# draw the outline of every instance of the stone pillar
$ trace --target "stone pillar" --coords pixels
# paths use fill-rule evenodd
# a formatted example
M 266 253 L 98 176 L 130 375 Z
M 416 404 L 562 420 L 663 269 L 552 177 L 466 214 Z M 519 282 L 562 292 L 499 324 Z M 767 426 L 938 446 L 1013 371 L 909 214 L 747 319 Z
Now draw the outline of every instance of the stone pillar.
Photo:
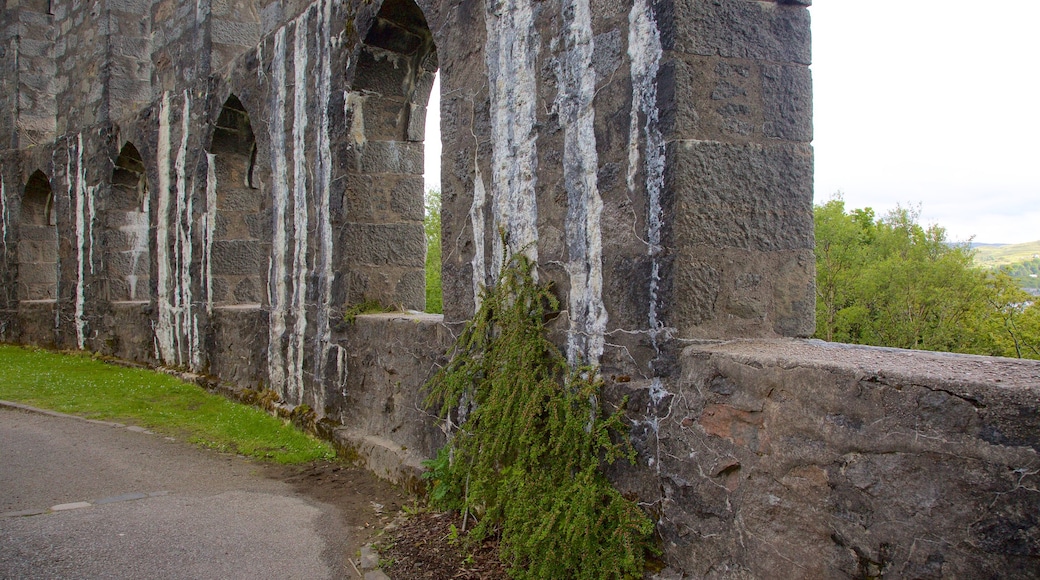
M 52 45 L 54 20 L 46 0 L 21 0 L 7 2 L 0 21 L 0 112 L 0 148 L 19 148 L 45 143 L 53 139 L 55 134 L 55 100 L 56 84 Z

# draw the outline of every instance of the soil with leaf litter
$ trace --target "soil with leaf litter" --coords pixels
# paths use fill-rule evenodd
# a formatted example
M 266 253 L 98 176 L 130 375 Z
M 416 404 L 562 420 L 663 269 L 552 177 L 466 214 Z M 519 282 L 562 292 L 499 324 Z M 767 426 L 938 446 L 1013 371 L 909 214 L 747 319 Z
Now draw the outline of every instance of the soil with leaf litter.
M 427 579 L 436 580 L 496 580 L 508 578 L 505 565 L 499 560 L 497 539 L 489 538 L 477 543 L 468 540 L 462 529 L 461 517 L 454 513 L 422 512 L 398 520 L 388 527 L 386 535 L 378 544 L 384 572 L 395 580 Z
M 348 577 L 361 577 L 355 571 L 358 552 L 363 545 L 374 542 L 379 549 L 383 571 L 395 580 L 429 579 L 444 580 L 507 579 L 506 569 L 499 559 L 496 540 L 490 539 L 474 546 L 466 542 L 460 519 L 457 515 L 422 511 L 408 516 L 399 516 L 401 510 L 415 501 L 409 494 L 360 467 L 338 462 L 321 461 L 299 466 L 265 465 L 265 470 L 270 476 L 290 484 L 298 492 L 318 501 L 335 507 L 352 533 L 346 547 Z

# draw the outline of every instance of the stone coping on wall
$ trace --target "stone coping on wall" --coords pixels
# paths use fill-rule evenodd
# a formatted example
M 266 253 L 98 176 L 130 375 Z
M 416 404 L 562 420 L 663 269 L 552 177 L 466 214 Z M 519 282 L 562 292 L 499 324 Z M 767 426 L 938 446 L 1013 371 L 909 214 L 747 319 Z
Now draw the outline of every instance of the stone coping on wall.
M 936 386 L 957 385 L 965 388 L 984 387 L 1021 388 L 1040 395 L 1040 361 L 915 350 L 834 343 L 813 339 L 779 339 L 775 340 L 740 340 L 694 344 L 688 347 L 686 351 L 722 354 L 749 361 L 754 360 L 783 367 L 809 365 L 836 370 L 851 370 L 890 379 L 894 382 L 919 384 L 926 383 Z

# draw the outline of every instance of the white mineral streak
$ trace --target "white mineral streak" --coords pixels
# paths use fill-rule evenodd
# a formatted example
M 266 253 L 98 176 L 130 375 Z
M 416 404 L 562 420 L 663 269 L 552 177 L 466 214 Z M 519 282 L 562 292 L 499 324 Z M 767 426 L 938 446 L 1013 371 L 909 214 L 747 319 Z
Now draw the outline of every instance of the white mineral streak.
M 170 149 L 171 145 L 169 92 L 164 92 L 159 110 L 159 129 L 157 141 L 157 153 L 158 181 L 156 227 L 157 287 L 157 300 L 158 312 L 154 330 L 155 350 L 156 359 L 169 364 L 176 360 L 173 337 L 172 306 L 169 300 L 169 289 L 170 279 L 169 264 L 170 260 L 169 251 L 170 177 Z
M 337 344 L 332 347 L 336 349 L 337 379 L 337 384 L 339 387 L 341 396 L 345 397 L 347 396 L 346 385 L 346 380 L 348 372 L 348 353 L 343 347 Z
M 0 228 L 2 228 L 2 233 L 0 233 L 0 243 L 2 243 L 3 249 L 2 257 L 6 260 L 7 248 L 7 237 L 9 225 L 9 216 L 8 205 L 6 195 L 6 187 L 2 175 L 0 175 Z
M 77 137 L 75 149 L 76 165 L 75 184 L 70 171 L 74 152 L 72 147 L 67 148 L 68 159 L 66 177 L 68 188 L 74 191 L 75 230 L 77 258 L 77 274 L 75 294 L 75 325 L 78 349 L 83 349 L 85 345 L 85 328 L 86 324 L 84 316 L 85 294 L 84 270 L 86 238 L 85 223 L 85 197 L 84 170 L 82 162 L 82 152 L 83 142 L 81 132 Z
M 598 364 L 603 351 L 607 315 L 602 298 L 602 235 L 600 221 L 603 206 L 597 185 L 598 162 L 594 124 L 595 71 L 592 64 L 594 47 L 589 0 L 564 0 L 562 7 L 565 47 L 557 73 L 559 89 L 556 104 L 564 134 L 563 169 L 568 203 L 566 230 L 570 284 L 569 307 L 570 320 L 567 353 L 570 364 Z
M 345 92 L 344 108 L 345 118 L 351 118 L 350 135 L 356 149 L 364 146 L 367 141 L 365 136 L 364 109 L 365 96 L 361 93 L 352 91 L 350 92 Z
M 629 150 L 629 163 L 627 179 L 629 194 L 634 198 L 637 191 L 635 182 L 639 167 L 639 115 L 644 115 L 645 162 L 644 166 L 648 204 L 647 229 L 648 253 L 651 259 L 651 275 L 649 283 L 649 334 L 653 347 L 657 348 L 657 337 L 664 325 L 658 317 L 660 272 L 661 234 L 663 217 L 660 199 L 664 181 L 665 143 L 659 127 L 659 112 L 657 108 L 657 79 L 662 53 L 659 30 L 647 0 L 636 0 L 629 15 L 628 53 L 631 63 L 631 73 L 633 93 L 630 117 Z
M 194 221 L 192 195 L 187 185 L 186 172 L 186 162 L 190 125 L 190 93 L 186 88 L 183 93 L 183 101 L 181 125 L 181 141 L 175 161 L 176 185 L 176 246 L 177 250 L 176 261 L 178 271 L 176 283 L 174 309 L 178 364 L 184 364 L 185 350 L 188 356 L 187 362 L 193 370 L 200 366 L 200 354 L 197 336 L 197 324 L 192 313 L 192 294 L 190 270 L 192 259 L 192 225 Z
M 319 221 L 318 227 L 319 249 L 314 268 L 317 280 L 317 300 L 314 375 L 319 387 L 314 390 L 319 399 L 314 407 L 318 413 L 322 413 L 324 408 L 323 396 L 325 391 L 321 386 L 324 382 L 331 341 L 331 299 L 333 275 L 332 263 L 333 237 L 330 210 L 330 186 L 332 175 L 332 158 L 330 142 L 330 127 L 329 106 L 331 91 L 331 40 L 330 36 L 331 2 L 322 0 L 318 7 L 317 45 L 319 49 L 319 73 L 316 80 L 317 86 L 319 114 L 319 125 L 316 135 L 317 160 L 315 175 L 315 189 L 317 194 L 316 215 Z
M 474 189 L 473 202 L 470 209 L 470 218 L 473 232 L 474 248 L 474 254 L 472 260 L 472 277 L 474 304 L 475 311 L 481 307 L 481 290 L 487 283 L 487 275 L 485 251 L 485 216 L 486 194 L 484 181 L 479 164 L 475 155 L 474 164 Z
M 271 388 L 281 395 L 285 395 L 285 365 L 282 343 L 286 329 L 287 296 L 285 255 L 287 251 L 286 228 L 286 212 L 288 201 L 288 185 L 284 127 L 286 94 L 285 40 L 286 32 L 283 27 L 275 33 L 271 91 L 272 98 L 269 128 L 272 160 L 273 228 L 268 290 L 270 309 L 269 322 L 268 375 Z
M 212 247 L 215 234 L 215 223 L 217 212 L 217 193 L 216 154 L 207 152 L 206 210 L 202 216 L 203 236 L 203 269 L 205 280 L 205 301 L 207 314 L 211 314 L 213 302 L 212 291 Z
M 191 310 L 192 295 L 190 269 L 192 257 L 191 228 L 193 220 L 191 195 L 186 180 L 186 161 L 190 124 L 190 94 L 186 89 L 183 93 L 181 139 L 174 163 L 174 174 L 171 179 L 170 155 L 171 151 L 170 104 L 168 93 L 164 93 L 160 106 L 157 152 L 158 180 L 156 227 L 157 291 L 158 318 L 155 327 L 156 357 L 165 364 L 179 365 L 188 364 L 194 371 L 200 367 L 200 354 L 197 325 Z M 171 200 L 171 190 L 175 184 L 175 199 Z
M 149 208 L 149 199 L 146 192 L 141 192 L 142 198 L 140 210 L 126 213 L 125 222 L 118 229 L 125 234 L 131 243 L 130 253 L 131 263 L 131 270 L 127 277 L 130 300 L 137 300 L 137 292 L 138 278 L 137 271 L 142 260 L 148 261 Z
M 489 75 L 491 114 L 491 139 L 493 147 L 491 184 L 495 231 L 505 231 L 507 248 L 512 253 L 521 252 L 537 262 L 537 212 L 536 197 L 537 145 L 535 128 L 537 111 L 537 61 L 538 44 L 531 0 L 501 0 L 487 2 L 486 26 L 487 30 L 486 61 Z M 494 240 L 496 274 L 503 255 L 501 236 L 495 235 Z
M 258 84 L 263 82 L 263 48 L 264 42 L 260 42 L 256 48 L 257 70 L 257 80 Z
M 307 75 L 308 57 L 306 37 L 308 13 L 304 12 L 296 22 L 294 49 L 294 109 L 292 133 L 293 137 L 293 206 L 294 240 L 293 263 L 291 276 L 292 284 L 291 311 L 293 322 L 288 345 L 286 399 L 291 404 L 299 404 L 302 398 L 303 384 L 304 350 L 307 321 L 306 314 L 308 231 L 307 183 L 308 171 L 305 136 L 308 124 L 307 105 Z

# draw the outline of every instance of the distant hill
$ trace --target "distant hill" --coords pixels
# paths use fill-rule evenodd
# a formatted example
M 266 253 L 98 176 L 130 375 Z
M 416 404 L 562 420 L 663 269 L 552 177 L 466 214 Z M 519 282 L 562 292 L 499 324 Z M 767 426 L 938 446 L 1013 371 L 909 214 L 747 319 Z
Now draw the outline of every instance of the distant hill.
M 976 251 L 975 264 L 981 267 L 992 268 L 1031 260 L 1035 257 L 1040 257 L 1040 240 L 1036 241 L 1017 244 L 972 244 L 972 248 Z

